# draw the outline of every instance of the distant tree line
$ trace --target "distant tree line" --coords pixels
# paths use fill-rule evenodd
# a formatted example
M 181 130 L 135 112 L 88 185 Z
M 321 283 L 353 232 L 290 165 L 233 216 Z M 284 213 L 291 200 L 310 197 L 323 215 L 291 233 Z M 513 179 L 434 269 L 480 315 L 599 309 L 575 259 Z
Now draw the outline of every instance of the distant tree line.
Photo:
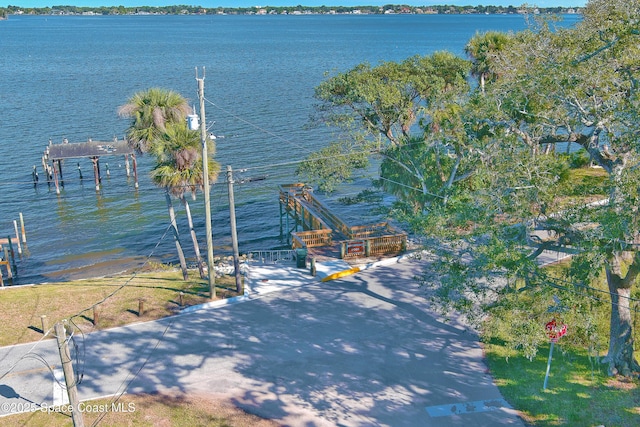
M 142 13 L 161 14 L 255 14 L 263 13 L 278 14 L 312 13 L 317 14 L 327 14 L 334 13 L 341 14 L 359 12 L 365 14 L 406 13 L 423 13 L 456 14 L 472 13 L 485 14 L 505 13 L 509 14 L 518 13 L 519 8 L 512 6 L 464 6 L 440 5 L 416 7 L 403 5 L 388 4 L 383 6 L 334 6 L 325 6 L 313 7 L 300 5 L 284 7 L 259 7 L 237 8 L 227 7 L 205 8 L 201 6 L 183 5 L 163 6 L 159 7 L 145 6 L 130 7 L 118 6 L 83 7 L 67 5 L 60 5 L 42 8 L 24 7 L 9 5 L 5 8 L 0 8 L 0 19 L 12 14 L 32 14 L 39 15 L 62 14 L 79 14 L 92 13 L 102 15 L 121 15 Z M 556 7 L 539 8 L 540 13 L 564 13 L 572 8 Z

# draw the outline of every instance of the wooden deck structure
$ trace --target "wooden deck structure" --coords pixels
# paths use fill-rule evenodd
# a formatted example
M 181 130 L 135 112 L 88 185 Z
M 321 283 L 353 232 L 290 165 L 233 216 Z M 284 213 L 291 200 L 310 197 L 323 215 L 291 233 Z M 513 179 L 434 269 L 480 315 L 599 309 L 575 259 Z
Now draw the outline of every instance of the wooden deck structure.
M 351 226 L 347 224 L 330 210 L 327 206 L 314 196 L 312 188 L 301 183 L 280 185 L 279 197 L 281 220 L 281 232 L 284 219 L 287 232 L 291 237 L 292 249 L 332 246 L 337 243 L 339 247 L 339 257 L 343 259 L 375 256 L 400 253 L 406 250 L 407 242 L 407 234 L 386 222 L 357 226 Z M 295 221 L 292 227 L 289 221 L 289 216 Z M 302 231 L 297 230 L 302 227 Z
M 94 141 L 90 140 L 86 142 L 76 143 L 70 143 L 65 139 L 62 144 L 53 144 L 51 140 L 45 150 L 42 159 L 42 165 L 47 178 L 48 184 L 52 181 L 55 183 L 56 193 L 60 195 L 60 184 L 64 187 L 63 173 L 62 168 L 62 161 L 68 159 L 90 158 L 93 164 L 94 176 L 96 191 L 100 190 L 101 177 L 99 161 L 100 157 L 105 156 L 124 156 L 127 178 L 130 174 L 129 158 L 130 156 L 133 164 L 133 171 L 135 183 L 135 188 L 138 188 L 137 164 L 135 152 L 124 139 L 120 141 L 115 138 L 110 142 L 100 141 Z M 37 185 L 37 173 L 34 165 L 34 186 Z

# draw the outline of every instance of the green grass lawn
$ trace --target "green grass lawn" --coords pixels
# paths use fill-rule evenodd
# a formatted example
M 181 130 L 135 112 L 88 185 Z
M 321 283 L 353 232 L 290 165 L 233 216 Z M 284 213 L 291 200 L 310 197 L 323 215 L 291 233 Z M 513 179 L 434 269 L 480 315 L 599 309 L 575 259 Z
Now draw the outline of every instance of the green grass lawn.
M 525 421 L 533 426 L 581 426 L 634 427 L 640 425 L 640 392 L 638 380 L 619 377 L 610 377 L 606 375 L 606 366 L 598 364 L 595 358 L 589 358 L 585 350 L 564 348 L 561 340 L 555 345 L 547 387 L 543 389 L 549 350 L 548 346 L 531 361 L 523 357 L 508 352 L 505 347 L 497 343 L 486 343 L 485 351 L 490 370 L 505 399 L 515 408 L 521 412 Z
M 85 426 L 95 425 L 114 427 L 160 427 L 275 427 L 280 424 L 243 412 L 228 402 L 205 395 L 183 395 L 145 394 L 143 395 L 123 395 L 116 403 L 111 399 L 102 399 L 83 402 L 84 406 L 83 419 Z M 33 427 L 72 427 L 73 423 L 69 413 L 53 412 L 33 412 L 4 417 L 0 417 L 0 427 L 28 426 Z
M 210 300 L 207 295 L 208 281 L 199 277 L 197 271 L 191 271 L 189 280 L 184 281 L 180 270 L 170 269 L 162 269 L 157 271 L 126 275 L 29 286 L 4 287 L 0 292 L 0 322 L 13 327 L 0 329 L 0 346 L 36 341 L 42 337 L 42 316 L 46 316 L 45 328 L 52 328 L 56 322 L 73 317 L 73 323 L 85 332 L 124 325 L 135 322 L 157 319 L 177 313 L 181 308 L 180 299 L 182 293 L 182 307 L 204 303 Z M 226 276 L 216 279 L 216 293 L 218 299 L 236 296 L 234 277 Z M 143 310 L 140 314 L 141 302 Z

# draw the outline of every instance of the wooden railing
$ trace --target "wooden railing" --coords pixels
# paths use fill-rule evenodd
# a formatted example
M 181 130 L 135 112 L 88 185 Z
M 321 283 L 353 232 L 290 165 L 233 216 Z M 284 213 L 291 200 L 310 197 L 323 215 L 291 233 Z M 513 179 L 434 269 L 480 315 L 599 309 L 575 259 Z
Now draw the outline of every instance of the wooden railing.
M 292 233 L 293 241 L 293 249 L 308 247 L 315 247 L 330 246 L 332 243 L 332 229 L 323 229 L 321 230 L 313 230 L 296 232 Z
M 303 183 L 280 185 L 280 203 L 285 206 L 288 212 L 301 220 L 305 228 L 310 230 L 292 233 L 292 249 L 311 247 L 327 246 L 332 244 L 332 234 L 335 230 L 348 239 L 341 243 L 341 258 L 345 258 L 361 256 L 375 256 L 405 251 L 407 235 L 387 222 L 358 226 L 349 226 L 323 203 L 314 196 L 312 190 Z

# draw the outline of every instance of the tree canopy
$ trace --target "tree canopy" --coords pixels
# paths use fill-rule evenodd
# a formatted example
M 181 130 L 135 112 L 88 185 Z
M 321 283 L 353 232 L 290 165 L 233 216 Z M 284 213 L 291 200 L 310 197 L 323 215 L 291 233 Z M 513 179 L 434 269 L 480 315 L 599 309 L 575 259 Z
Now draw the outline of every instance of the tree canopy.
M 530 300 L 571 302 L 572 309 L 564 313 L 585 343 L 591 339 L 590 301 L 599 300 L 591 283 L 604 273 L 610 298 L 609 350 L 605 359 L 611 373 L 629 374 L 639 369 L 633 354 L 632 316 L 633 288 L 640 270 L 640 221 L 638 217 L 640 174 L 638 82 L 640 71 L 640 1 L 591 0 L 584 11 L 584 19 L 573 28 L 555 28 L 553 20 L 541 20 L 527 30 L 515 34 L 479 33 L 466 45 L 471 62 L 445 52 L 372 67 L 364 63 L 349 71 L 330 77 L 317 88 L 320 118 L 341 130 L 340 137 L 341 159 L 354 159 L 345 153 L 382 156 L 380 176 L 385 188 L 397 196 L 401 208 L 395 212 L 410 223 L 414 232 L 430 237 L 428 249 L 439 255 L 433 271 L 425 272 L 425 282 L 433 286 L 443 307 L 454 307 L 479 320 L 495 319 L 503 309 L 522 310 L 520 332 L 509 337 L 510 344 L 532 356 L 546 339 L 543 326 L 551 314 L 546 309 L 534 313 Z M 575 182 L 580 157 L 597 167 L 599 178 L 584 187 Z M 551 273 L 542 260 L 549 250 L 572 254 L 568 267 Z M 300 171 L 323 182 L 322 170 L 318 171 L 310 160 Z M 478 79 L 478 84 L 468 85 L 470 74 Z

